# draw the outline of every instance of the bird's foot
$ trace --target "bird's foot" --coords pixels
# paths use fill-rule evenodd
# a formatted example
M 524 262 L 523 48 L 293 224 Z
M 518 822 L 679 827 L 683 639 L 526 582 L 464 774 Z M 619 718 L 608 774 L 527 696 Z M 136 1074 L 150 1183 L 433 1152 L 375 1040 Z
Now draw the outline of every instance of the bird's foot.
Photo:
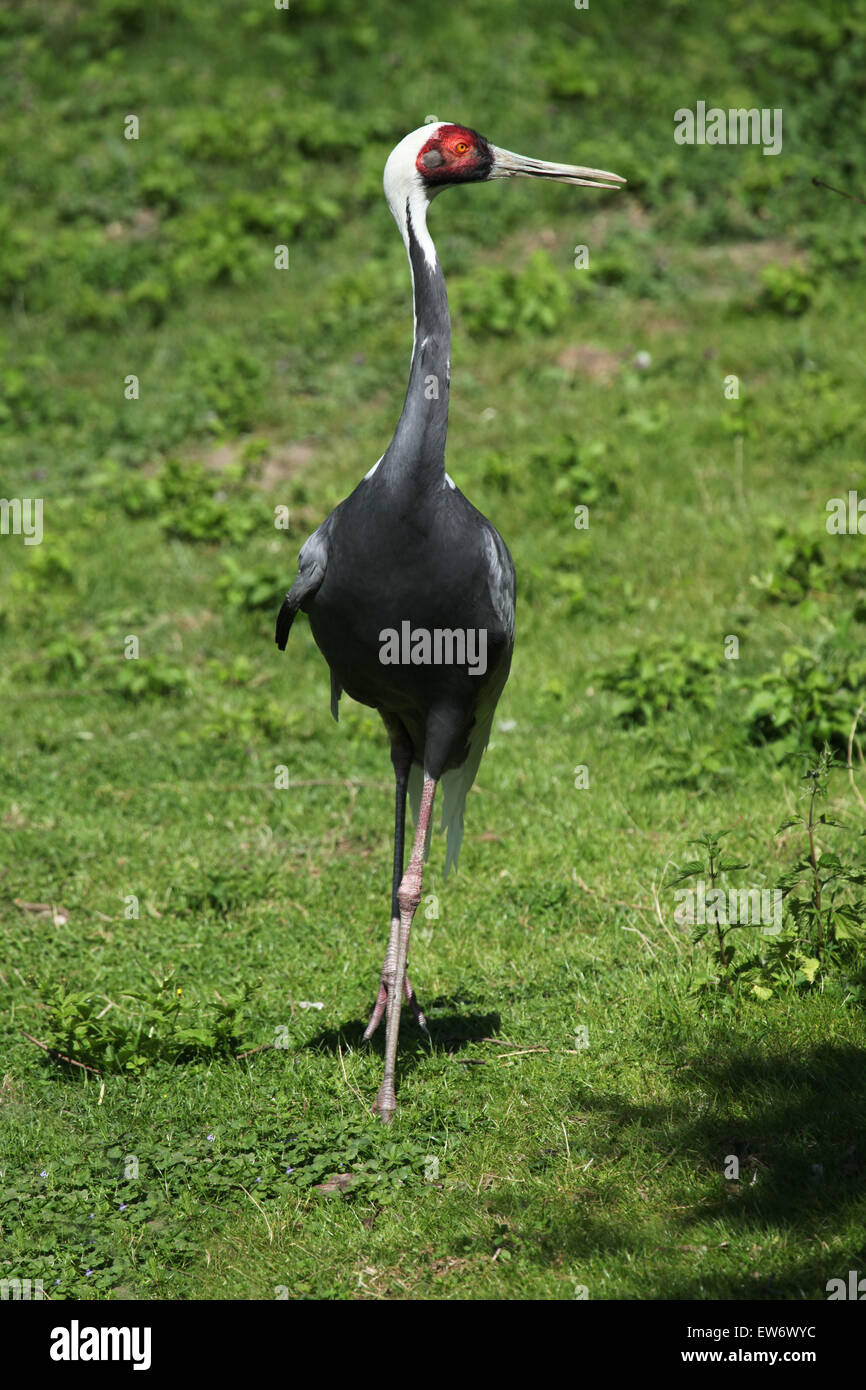
M 369 1022 L 363 1036 L 363 1041 L 369 1041 L 377 1029 L 386 1009 L 388 994 L 388 985 L 385 972 L 383 968 L 378 996 Z M 406 1000 L 418 1025 L 429 1041 L 430 1035 L 425 1015 L 412 986 L 407 973 L 404 979 L 404 991 Z

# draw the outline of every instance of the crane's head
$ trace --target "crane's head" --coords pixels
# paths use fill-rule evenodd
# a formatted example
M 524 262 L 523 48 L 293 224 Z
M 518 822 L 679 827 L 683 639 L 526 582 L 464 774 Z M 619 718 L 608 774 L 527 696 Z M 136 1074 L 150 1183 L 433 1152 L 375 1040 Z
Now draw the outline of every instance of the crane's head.
M 486 181 L 499 178 L 522 177 L 542 178 L 577 185 L 617 190 L 626 181 L 619 176 L 599 169 L 540 161 L 498 148 L 477 132 L 465 126 L 444 122 L 434 122 L 424 126 L 406 136 L 392 151 L 386 164 L 384 181 L 386 197 L 399 226 L 404 218 L 407 198 L 411 205 L 419 199 L 423 205 L 444 188 L 461 183 Z

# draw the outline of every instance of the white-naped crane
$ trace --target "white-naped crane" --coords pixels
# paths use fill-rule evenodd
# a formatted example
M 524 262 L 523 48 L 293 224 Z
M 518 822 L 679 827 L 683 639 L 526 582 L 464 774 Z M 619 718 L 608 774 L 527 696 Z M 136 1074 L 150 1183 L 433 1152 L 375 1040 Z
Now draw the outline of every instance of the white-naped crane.
M 446 871 L 458 862 L 465 802 L 489 738 L 495 708 L 509 673 L 514 637 L 515 576 L 510 552 L 492 524 L 470 503 L 444 470 L 450 369 L 450 321 L 444 277 L 425 221 L 432 197 L 451 185 L 522 176 L 606 189 L 618 188 L 625 180 L 602 170 L 534 160 L 493 146 L 476 131 L 460 125 L 436 121 L 410 133 L 391 152 L 384 170 L 384 193 L 408 251 L 414 295 L 414 342 L 406 400 L 391 444 L 350 495 L 334 509 L 300 549 L 297 576 L 276 619 L 276 644 L 283 651 L 298 609 L 304 611 L 331 672 L 331 710 L 336 719 L 341 692 L 379 711 L 387 730 L 396 782 L 396 801 L 390 935 L 375 1006 L 363 1038 L 370 1039 L 386 1011 L 385 1068 L 374 1110 L 388 1124 L 396 1111 L 395 1064 L 403 994 L 425 1033 L 426 1020 L 407 973 L 410 930 L 420 898 L 436 786 L 443 782 L 443 829 L 447 829 Z M 407 789 L 416 824 L 412 853 L 404 873 L 404 838 Z

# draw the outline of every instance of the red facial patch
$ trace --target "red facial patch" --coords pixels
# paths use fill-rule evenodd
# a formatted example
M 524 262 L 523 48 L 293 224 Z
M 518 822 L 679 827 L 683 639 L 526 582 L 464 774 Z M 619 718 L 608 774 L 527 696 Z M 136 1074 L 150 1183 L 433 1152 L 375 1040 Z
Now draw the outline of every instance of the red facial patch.
M 469 128 L 453 124 L 448 124 L 440 127 L 420 151 L 416 160 L 416 168 L 426 183 L 439 184 L 486 179 L 492 166 L 492 152 L 485 138 Z

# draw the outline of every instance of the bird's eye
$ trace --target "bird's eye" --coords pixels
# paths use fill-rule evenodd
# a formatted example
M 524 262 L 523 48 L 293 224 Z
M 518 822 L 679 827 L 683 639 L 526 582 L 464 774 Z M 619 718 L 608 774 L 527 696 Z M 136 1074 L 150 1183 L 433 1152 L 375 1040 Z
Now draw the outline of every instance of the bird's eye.
M 454 147 L 456 153 L 461 155 L 467 152 L 470 147 L 468 143 L 464 141 L 459 141 Z

